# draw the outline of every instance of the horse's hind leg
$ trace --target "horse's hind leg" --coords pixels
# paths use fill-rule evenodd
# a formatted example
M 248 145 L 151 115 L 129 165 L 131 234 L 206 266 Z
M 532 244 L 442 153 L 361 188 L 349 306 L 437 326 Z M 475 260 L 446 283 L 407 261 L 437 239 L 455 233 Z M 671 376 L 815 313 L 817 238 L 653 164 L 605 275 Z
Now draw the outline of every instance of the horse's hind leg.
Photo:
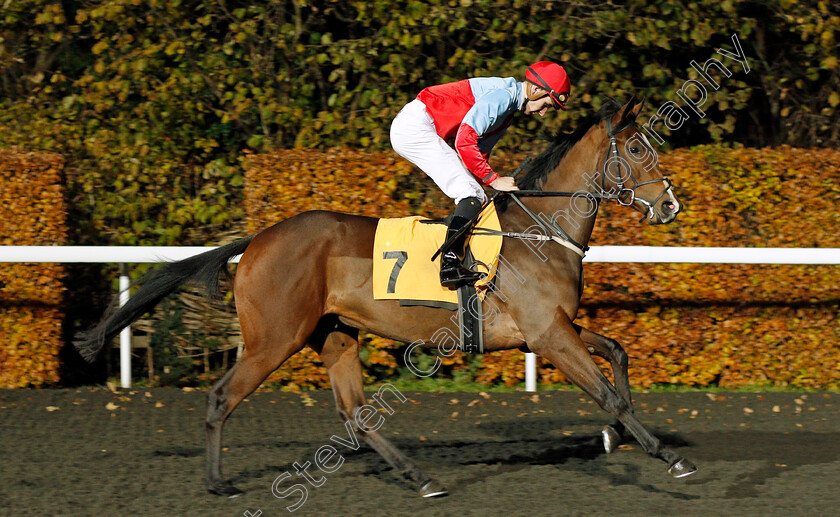
M 345 328 L 328 334 L 319 353 L 328 370 L 340 418 L 346 422 L 350 422 L 355 432 L 359 435 L 397 471 L 407 479 L 415 483 L 423 497 L 441 496 L 448 494 L 442 485 L 425 474 L 403 453 L 377 431 L 365 432 L 355 422 L 356 411 L 366 403 L 363 387 L 362 369 L 359 357 L 359 343 L 357 339 L 358 330 Z
M 251 393 L 277 368 L 290 357 L 302 349 L 305 344 L 290 342 L 284 345 L 275 347 L 257 346 L 253 343 L 248 343 L 241 357 L 220 381 L 216 383 L 208 393 L 206 424 L 207 450 L 206 483 L 207 490 L 212 493 L 231 497 L 244 493 L 222 477 L 221 468 L 222 433 L 224 423 L 240 402 Z M 261 350 L 255 354 L 250 350 Z
M 589 352 L 609 361 L 613 372 L 615 390 L 627 403 L 630 412 L 634 412 L 629 384 L 628 365 L 628 356 L 619 343 L 613 339 L 603 336 L 585 328 L 575 325 L 582 340 L 586 345 Z M 601 431 L 606 453 L 612 453 L 621 442 L 625 429 L 619 420 L 612 426 L 608 425 Z

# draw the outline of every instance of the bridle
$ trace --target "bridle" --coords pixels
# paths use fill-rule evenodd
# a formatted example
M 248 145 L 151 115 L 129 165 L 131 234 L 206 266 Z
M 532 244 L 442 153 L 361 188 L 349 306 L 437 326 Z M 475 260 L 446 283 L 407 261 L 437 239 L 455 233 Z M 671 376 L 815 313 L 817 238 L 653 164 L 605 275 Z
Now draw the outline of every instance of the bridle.
M 615 164 L 615 176 L 618 193 L 608 197 L 604 196 L 605 199 L 616 199 L 622 206 L 629 206 L 638 201 L 647 207 L 649 213 L 639 221 L 654 217 L 654 207 L 665 194 L 671 194 L 672 182 L 665 177 L 642 182 L 637 181 L 627 163 L 620 155 L 617 144 L 616 135 L 632 127 L 637 127 L 635 119 L 631 119 L 623 125 L 613 129 L 611 119 L 607 117 L 605 121 L 608 135 L 610 142 L 607 150 L 601 178 L 601 188 L 603 193 L 607 193 L 606 182 L 607 171 L 611 161 Z M 651 202 L 635 197 L 635 190 L 640 187 L 664 181 L 665 187 L 659 195 Z M 628 176 L 632 183 L 632 188 L 625 188 L 624 179 L 621 173 L 621 167 L 626 167 Z
M 569 192 L 534 190 L 522 190 L 499 193 L 511 198 L 545 233 L 541 235 L 509 232 L 501 232 L 504 236 L 532 240 L 552 240 L 570 249 L 582 257 L 589 248 L 575 240 L 552 220 L 547 221 L 523 204 L 519 197 L 569 197 L 580 196 L 599 204 L 601 200 L 615 200 L 623 206 L 631 206 L 636 200 L 648 207 L 648 212 L 639 222 L 655 216 L 654 207 L 665 194 L 671 193 L 672 183 L 665 177 L 647 181 L 639 182 L 633 175 L 628 163 L 622 158 L 617 145 L 616 135 L 637 125 L 634 119 L 614 129 L 610 118 L 605 119 L 609 143 L 601 177 L 601 193 L 586 192 L 583 197 L 580 192 Z M 636 197 L 635 192 L 637 188 L 659 182 L 665 182 L 665 189 L 651 202 Z M 611 161 L 615 161 L 615 167 L 618 192 L 606 190 L 606 175 Z M 632 183 L 632 187 L 625 187 L 624 179 L 621 175 L 621 167 L 627 168 L 627 174 Z M 514 174 L 514 177 L 528 163 L 527 159 Z
M 484 228 L 474 228 L 473 235 L 498 235 L 526 240 L 546 241 L 551 240 L 573 251 L 583 259 L 589 247 L 578 242 L 552 220 L 548 220 L 535 213 L 522 202 L 518 197 L 584 197 L 597 204 L 602 200 L 615 200 L 623 206 L 629 206 L 638 201 L 647 206 L 648 212 L 639 222 L 655 216 L 653 208 L 666 193 L 671 193 L 672 182 L 664 177 L 639 183 L 633 175 L 628 163 L 622 158 L 617 145 L 616 135 L 632 127 L 637 127 L 634 118 L 613 130 L 610 117 L 605 119 L 609 143 L 601 176 L 601 193 L 584 192 L 570 192 L 535 190 L 520 190 L 508 192 L 498 192 L 489 200 L 488 204 L 493 202 L 497 195 L 508 196 L 529 216 L 544 233 L 539 234 L 498 231 Z M 665 189 L 651 202 L 635 197 L 635 189 L 658 182 L 665 182 Z M 606 189 L 607 171 L 611 161 L 615 161 L 615 166 L 618 194 Z M 457 233 L 448 239 L 433 256 L 432 261 L 463 232 L 470 228 L 472 224 L 467 224 Z M 627 168 L 629 178 L 632 182 L 632 187 L 625 187 L 624 178 L 620 175 L 622 166 Z M 516 177 L 530 161 L 530 156 L 518 167 L 512 176 Z

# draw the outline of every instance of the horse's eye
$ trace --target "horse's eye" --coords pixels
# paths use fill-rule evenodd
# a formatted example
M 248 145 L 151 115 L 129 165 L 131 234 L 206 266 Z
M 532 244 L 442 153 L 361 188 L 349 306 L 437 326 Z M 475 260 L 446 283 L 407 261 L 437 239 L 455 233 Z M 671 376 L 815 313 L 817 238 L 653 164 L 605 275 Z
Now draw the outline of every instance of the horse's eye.
M 641 151 L 639 147 L 635 146 L 634 146 L 630 148 L 630 152 L 633 154 L 640 154 Z

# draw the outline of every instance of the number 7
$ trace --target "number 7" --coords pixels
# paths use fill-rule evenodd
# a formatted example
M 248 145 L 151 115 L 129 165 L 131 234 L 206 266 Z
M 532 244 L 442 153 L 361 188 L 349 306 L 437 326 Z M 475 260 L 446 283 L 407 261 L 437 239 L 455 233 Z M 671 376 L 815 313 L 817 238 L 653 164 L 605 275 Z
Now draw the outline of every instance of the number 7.
M 408 254 L 404 251 L 385 251 L 383 254 L 383 259 L 397 259 L 397 260 L 390 275 L 387 291 L 387 293 L 395 293 L 395 287 L 400 271 L 408 259 Z

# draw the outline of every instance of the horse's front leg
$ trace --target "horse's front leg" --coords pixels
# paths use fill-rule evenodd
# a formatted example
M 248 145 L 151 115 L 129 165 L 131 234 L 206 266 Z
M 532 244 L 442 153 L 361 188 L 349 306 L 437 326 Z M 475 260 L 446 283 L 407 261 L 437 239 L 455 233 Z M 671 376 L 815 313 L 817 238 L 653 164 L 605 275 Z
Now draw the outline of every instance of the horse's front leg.
M 594 399 L 602 409 L 614 415 L 636 439 L 647 453 L 666 462 L 669 466 L 668 471 L 675 477 L 682 477 L 694 473 L 697 469 L 693 464 L 663 444 L 636 418 L 628 401 L 620 395 L 594 362 L 590 355 L 586 344 L 566 314 L 559 310 L 548 325 L 538 319 L 528 318 L 520 326 L 531 350 L 552 362 L 566 377 Z
M 586 344 L 588 352 L 609 361 L 613 372 L 614 386 L 619 395 L 628 403 L 630 413 L 634 412 L 629 384 L 628 365 L 628 356 L 619 343 L 613 339 L 604 336 L 582 327 L 575 325 L 581 340 Z M 622 441 L 626 429 L 619 420 L 613 425 L 606 425 L 602 431 L 602 436 L 606 453 L 612 453 Z

